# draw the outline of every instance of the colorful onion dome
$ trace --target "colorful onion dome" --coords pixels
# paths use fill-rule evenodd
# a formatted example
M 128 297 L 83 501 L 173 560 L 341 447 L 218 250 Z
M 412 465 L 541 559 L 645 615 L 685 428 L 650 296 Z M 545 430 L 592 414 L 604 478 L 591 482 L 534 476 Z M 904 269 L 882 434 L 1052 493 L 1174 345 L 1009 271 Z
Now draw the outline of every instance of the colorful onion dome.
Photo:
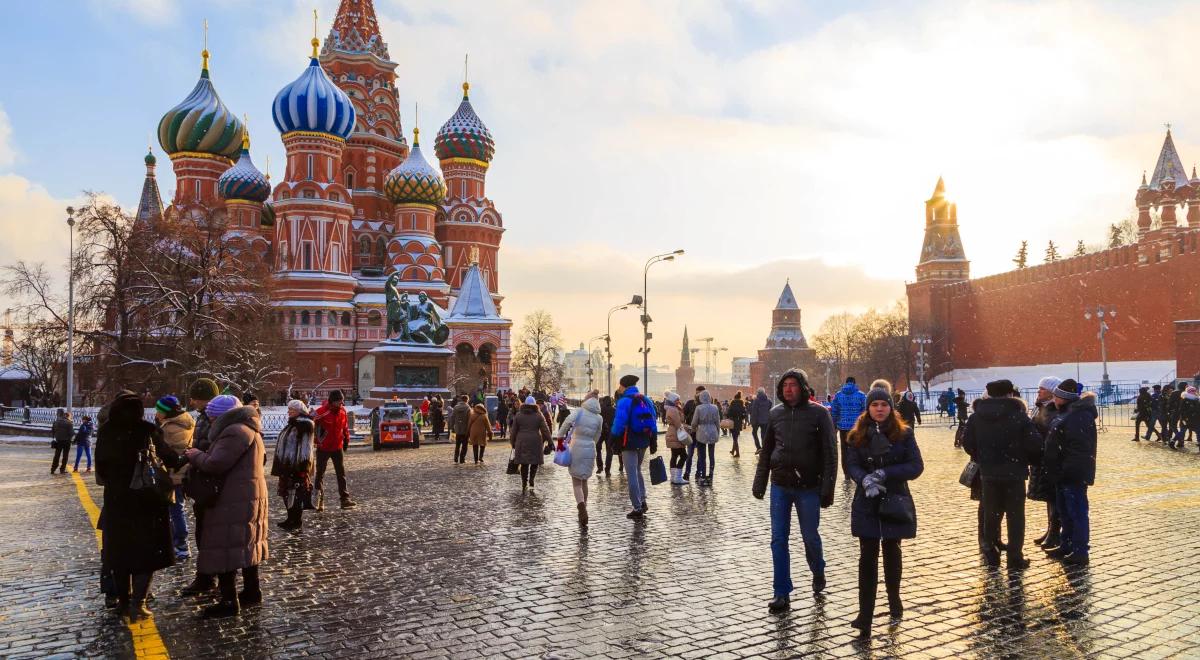
M 148 149 L 148 152 L 145 157 L 144 161 L 147 166 L 155 166 L 157 161 L 152 151 Z
M 202 70 L 199 79 L 190 94 L 180 103 L 165 114 L 160 121 L 158 128 L 158 138 L 163 149 L 170 155 L 182 152 L 192 152 L 233 158 L 238 154 L 240 139 L 243 127 L 242 122 L 224 105 L 211 82 L 208 69 L 208 50 L 203 50 L 202 55 Z
M 240 155 L 235 165 L 224 172 L 217 181 L 217 190 L 221 198 L 228 200 L 238 200 L 258 202 L 264 202 L 270 195 L 270 185 L 263 173 L 258 170 L 253 163 L 249 151 L 249 140 L 248 133 L 244 133 Z
M 384 192 L 393 203 L 419 203 L 437 205 L 444 201 L 447 193 L 447 188 L 441 173 L 430 165 L 423 156 L 419 143 L 419 129 L 414 129 L 414 138 L 412 148 L 406 160 L 388 173 L 384 185 Z
M 309 65 L 297 79 L 279 91 L 273 103 L 273 117 L 275 125 L 281 133 L 300 131 L 324 133 L 345 139 L 354 131 L 356 116 L 351 100 L 328 76 L 319 64 L 317 49 L 320 41 L 314 37 L 312 54 Z
M 469 100 L 469 83 L 463 82 L 464 95 L 456 113 L 441 127 L 435 138 L 435 152 L 439 159 L 465 158 L 488 162 L 493 159 L 495 148 L 493 137 L 488 129 L 476 114 Z

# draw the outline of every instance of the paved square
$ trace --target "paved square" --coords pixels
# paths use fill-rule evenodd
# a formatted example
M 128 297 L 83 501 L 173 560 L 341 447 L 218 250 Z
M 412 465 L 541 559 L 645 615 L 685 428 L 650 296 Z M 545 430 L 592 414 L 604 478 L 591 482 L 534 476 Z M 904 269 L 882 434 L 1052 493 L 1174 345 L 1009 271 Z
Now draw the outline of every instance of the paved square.
M 652 486 L 648 519 L 642 526 L 628 520 L 623 478 L 591 479 L 591 529 L 580 533 L 566 469 L 545 465 L 534 492 L 522 495 L 518 477 L 504 475 L 507 445 L 492 444 L 486 466 L 452 465 L 449 445 L 376 453 L 356 447 L 348 462 L 357 509 L 306 513 L 304 532 L 294 536 L 271 526 L 271 560 L 263 568 L 265 603 L 234 620 L 199 620 L 200 601 L 175 595 L 193 574 L 191 561 L 157 573 L 152 605 L 159 634 L 172 657 L 548 657 L 664 657 L 707 658 L 823 656 L 906 657 L 1200 657 L 1200 459 L 1193 444 L 1182 454 L 1151 443 L 1131 443 L 1126 428 L 1101 435 L 1097 485 L 1092 491 L 1093 564 L 1068 571 L 1030 545 L 1033 566 L 1018 576 L 979 567 L 975 545 L 975 505 L 956 479 L 966 459 L 944 426 L 917 429 L 927 471 L 912 485 L 918 508 L 918 538 L 904 544 L 905 621 L 891 628 L 880 617 L 871 640 L 857 643 L 847 622 L 855 615 L 857 543 L 849 534 L 849 488 L 839 484 L 837 503 L 821 513 L 829 582 L 825 598 L 811 598 L 797 529 L 793 529 L 794 601 L 789 615 L 771 616 L 765 607 L 771 595 L 768 505 L 750 497 L 754 446 L 747 437 L 741 459 L 730 458 L 728 438 L 719 444 L 714 488 Z M 47 474 L 52 451 L 44 447 L 0 445 L 0 657 L 134 656 L 131 633 L 104 605 L 98 592 L 96 539 L 72 477 Z M 1031 538 L 1045 521 L 1042 503 L 1028 502 Z M 88 475 L 87 490 L 99 502 L 101 490 Z M 271 515 L 282 519 L 282 505 L 275 499 Z M 881 584 L 879 612 L 887 610 Z

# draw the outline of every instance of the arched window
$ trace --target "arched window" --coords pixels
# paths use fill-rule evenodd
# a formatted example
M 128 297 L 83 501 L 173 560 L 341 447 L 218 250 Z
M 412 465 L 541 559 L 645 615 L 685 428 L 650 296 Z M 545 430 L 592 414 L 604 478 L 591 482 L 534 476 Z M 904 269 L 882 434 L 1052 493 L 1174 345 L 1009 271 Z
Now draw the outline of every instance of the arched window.
M 322 312 L 316 311 L 318 312 L 313 312 L 313 317 L 314 325 L 318 326 L 322 325 L 322 319 L 323 315 Z
M 360 238 L 359 245 L 359 257 L 369 257 L 371 250 L 371 241 L 369 237 L 364 235 Z
M 297 315 L 295 311 L 294 310 L 290 312 L 290 324 L 292 325 L 296 325 L 297 323 Z
M 373 310 L 368 313 L 367 322 L 369 326 L 377 327 L 382 325 L 382 316 L 380 312 L 376 310 Z
M 387 253 L 386 242 L 383 237 L 379 237 L 376 244 L 376 258 L 380 265 L 386 264 L 386 257 Z
M 354 190 L 354 174 L 351 172 L 347 172 L 345 176 L 345 187 L 349 190 Z
M 310 313 L 306 310 L 301 312 L 300 319 L 301 317 L 301 325 L 310 325 Z
M 351 318 L 349 312 L 343 312 L 341 316 L 341 326 L 351 326 Z

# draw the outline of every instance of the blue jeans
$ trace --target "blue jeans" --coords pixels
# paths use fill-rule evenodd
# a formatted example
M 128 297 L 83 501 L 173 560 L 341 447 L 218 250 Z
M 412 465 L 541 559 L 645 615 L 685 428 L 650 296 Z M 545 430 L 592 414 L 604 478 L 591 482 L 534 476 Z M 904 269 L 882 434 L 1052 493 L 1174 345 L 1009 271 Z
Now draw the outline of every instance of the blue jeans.
M 645 448 L 623 450 L 622 453 L 629 492 L 629 496 L 633 509 L 640 509 L 646 501 L 645 483 L 641 470 L 646 450 Z
M 775 596 L 787 596 L 793 591 L 790 560 L 789 541 L 792 508 L 795 506 L 805 550 L 805 556 L 810 569 L 814 574 L 823 574 L 825 568 L 822 541 L 818 531 L 820 515 L 820 494 L 817 488 L 803 489 L 786 487 L 772 484 L 770 488 L 771 548 L 773 563 L 773 588 Z
M 87 469 L 92 469 L 92 456 L 90 443 L 77 443 L 76 457 L 73 470 L 78 471 L 79 466 L 82 456 L 86 454 L 87 460 Z
M 715 444 L 711 444 L 693 443 L 700 446 L 697 450 L 697 478 L 711 478 L 715 464 Z
M 184 491 L 182 486 L 175 486 L 175 502 L 169 505 L 169 509 L 171 522 L 173 543 L 176 549 L 187 549 L 188 529 L 183 505 L 184 501 Z
M 1059 484 L 1056 489 L 1056 505 L 1061 522 L 1062 530 L 1061 536 L 1062 546 L 1068 549 L 1071 553 L 1082 556 L 1087 556 L 1090 549 L 1090 533 L 1089 508 L 1086 485 L 1066 484 Z

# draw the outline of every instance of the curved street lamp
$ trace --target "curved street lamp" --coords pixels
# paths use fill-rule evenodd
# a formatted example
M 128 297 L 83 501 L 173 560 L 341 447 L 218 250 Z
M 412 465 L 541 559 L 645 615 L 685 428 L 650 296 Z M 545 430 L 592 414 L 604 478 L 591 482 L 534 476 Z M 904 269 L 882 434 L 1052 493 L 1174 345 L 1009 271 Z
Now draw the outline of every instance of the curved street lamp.
M 630 302 L 611 308 L 608 313 L 607 320 L 606 332 L 603 336 L 606 343 L 606 394 L 610 395 L 613 391 L 611 384 L 612 361 L 611 346 L 611 317 L 614 312 L 636 306 L 641 306 L 643 299 L 641 296 L 634 294 Z
M 684 249 L 678 249 L 672 252 L 655 255 L 648 259 L 644 267 L 643 276 L 643 291 L 641 307 L 642 311 L 641 319 L 643 327 L 643 367 L 642 390 L 647 392 L 649 387 L 648 378 L 648 341 L 652 336 L 649 330 L 650 317 L 647 309 L 648 287 L 648 270 L 653 264 L 668 261 L 673 261 L 676 256 L 685 254 Z

